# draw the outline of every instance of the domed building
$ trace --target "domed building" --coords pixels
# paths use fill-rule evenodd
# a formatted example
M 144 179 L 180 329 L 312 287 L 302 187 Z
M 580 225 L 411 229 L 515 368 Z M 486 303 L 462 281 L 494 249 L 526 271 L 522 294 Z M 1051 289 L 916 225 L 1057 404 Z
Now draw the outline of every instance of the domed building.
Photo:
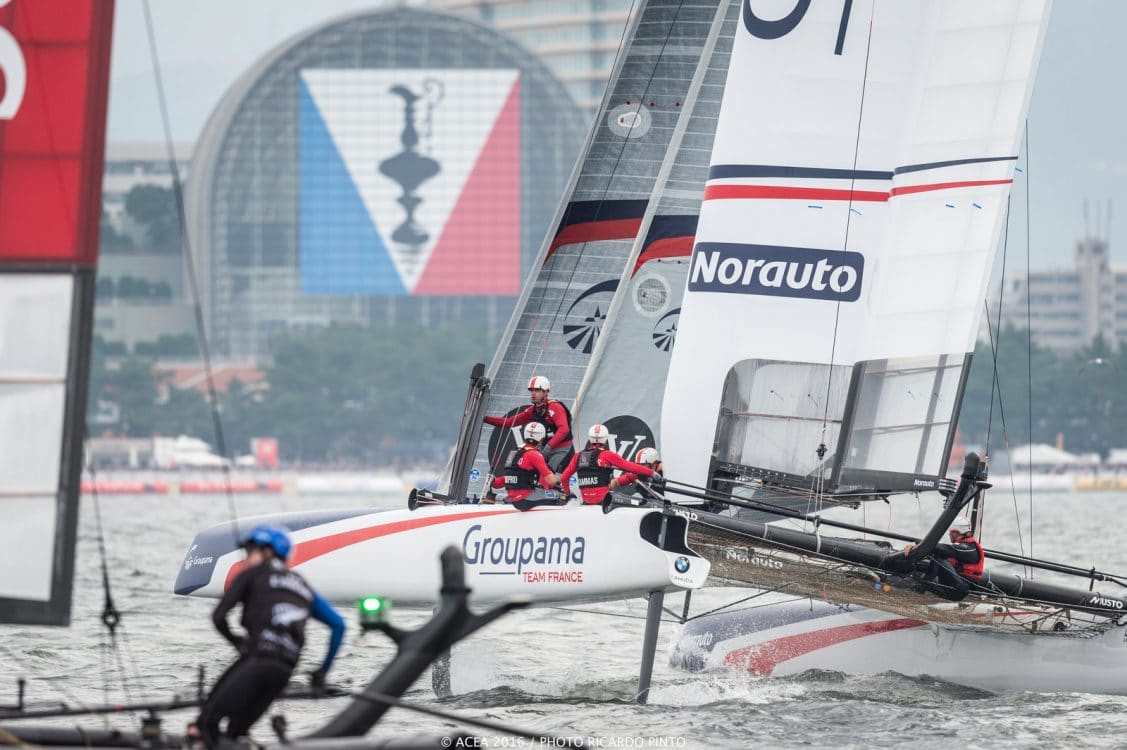
M 209 339 L 217 351 L 233 356 L 269 356 L 276 335 L 343 322 L 407 325 L 473 324 L 495 331 L 505 325 L 526 273 L 551 223 L 589 122 L 551 71 L 528 51 L 487 26 L 467 19 L 400 7 L 341 18 L 292 39 L 265 56 L 230 89 L 212 115 L 196 146 L 187 198 L 188 223 Z

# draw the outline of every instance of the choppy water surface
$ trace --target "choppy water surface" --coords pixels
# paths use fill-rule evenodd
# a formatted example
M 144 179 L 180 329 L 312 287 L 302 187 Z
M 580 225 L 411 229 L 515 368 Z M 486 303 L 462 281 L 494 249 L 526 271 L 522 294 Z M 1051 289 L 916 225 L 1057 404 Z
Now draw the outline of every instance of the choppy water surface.
M 595 747 L 897 747 L 1095 747 L 1124 746 L 1127 698 L 1080 694 L 988 693 L 930 679 L 895 675 L 855 676 L 818 672 L 782 679 L 755 678 L 736 673 L 701 675 L 675 671 L 665 663 L 676 626 L 664 626 L 650 705 L 633 705 L 645 605 L 641 600 L 594 606 L 583 612 L 545 608 L 509 615 L 457 647 L 453 659 L 454 700 L 437 701 L 425 676 L 407 696 L 419 704 L 561 736 L 589 738 Z M 0 705 L 14 700 L 16 676 L 29 677 L 29 699 L 96 703 L 192 695 L 199 664 L 214 678 L 234 654 L 210 625 L 210 601 L 172 596 L 170 585 L 194 530 L 229 518 L 226 498 L 183 497 L 104 497 L 100 500 L 114 595 L 124 620 L 118 655 L 104 647 L 101 576 L 93 501 L 84 497 L 80 529 L 74 623 L 69 629 L 0 627 L 0 653 L 7 663 L 0 684 Z M 1126 496 L 1119 492 L 1035 496 L 1032 511 L 1038 533 L 1032 541 L 1037 556 L 1115 571 L 1127 571 L 1127 552 L 1117 527 Z M 990 502 L 984 543 L 999 549 L 1029 549 L 1029 500 L 995 491 Z M 391 647 L 381 634 L 362 636 L 351 625 L 331 680 L 359 687 L 390 657 Z M 237 497 L 238 514 L 362 505 L 362 498 Z M 908 500 L 894 507 L 874 503 L 865 510 L 869 524 L 916 531 L 931 516 L 933 506 Z M 394 709 L 376 729 L 375 735 L 445 734 L 454 724 Z M 295 733 L 315 727 L 343 704 L 331 700 L 280 705 Z M 313 623 L 303 671 L 313 668 L 324 652 L 325 630 Z M 694 597 L 694 612 L 735 599 L 731 589 L 710 589 Z M 533 747 L 531 743 L 478 731 L 489 747 Z M 410 626 L 425 615 L 405 611 L 393 613 L 395 622 Z M 124 693 L 117 666 L 119 658 L 129 677 Z M 271 730 L 261 721 L 254 734 L 268 740 Z M 179 716 L 167 715 L 171 731 L 180 729 Z M 1022 519 L 1020 543 L 1014 517 Z M 666 601 L 676 607 L 679 595 Z

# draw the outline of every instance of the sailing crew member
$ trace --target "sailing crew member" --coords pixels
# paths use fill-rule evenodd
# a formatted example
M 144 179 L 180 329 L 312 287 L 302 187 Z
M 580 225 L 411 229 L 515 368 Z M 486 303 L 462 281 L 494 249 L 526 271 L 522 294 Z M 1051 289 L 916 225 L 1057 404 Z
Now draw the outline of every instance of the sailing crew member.
M 523 428 L 524 445 L 511 451 L 506 459 L 502 475 L 493 480 L 492 489 L 505 488 L 509 502 L 521 511 L 525 511 L 540 505 L 558 505 L 562 500 L 557 492 L 546 492 L 559 484 L 559 477 L 550 470 L 540 449 L 541 445 L 545 438 L 545 427 L 537 422 L 531 422 Z
M 228 720 L 224 735 L 232 740 L 244 736 L 286 686 L 302 650 L 306 620 L 311 616 L 331 628 L 329 647 L 321 666 L 310 675 L 314 689 L 321 689 L 343 638 L 345 624 L 340 615 L 295 572 L 288 570 L 285 563 L 293 546 L 288 533 L 280 527 L 262 525 L 253 529 L 242 544 L 246 552 L 246 567 L 234 579 L 211 615 L 215 627 L 238 651 L 239 657 L 219 678 L 202 707 L 194 728 L 189 726 L 189 737 L 195 729 L 209 748 L 220 742 L 220 722 L 225 716 Z M 229 611 L 240 602 L 242 606 L 241 622 L 246 634 L 234 634 L 227 621 Z
M 651 467 L 629 461 L 607 447 L 610 435 L 608 428 L 602 424 L 595 424 L 589 429 L 587 446 L 573 457 L 561 476 L 560 487 L 567 487 L 572 475 L 577 475 L 583 505 L 596 505 L 601 503 L 609 491 L 634 483 L 640 477 L 651 479 L 651 487 L 656 482 L 663 487 L 663 478 Z M 615 468 L 625 472 L 618 477 L 614 477 Z
M 930 555 L 928 570 L 923 574 L 922 581 L 931 591 L 954 601 L 962 600 L 971 588 L 968 582 L 977 583 L 983 576 L 985 556 L 982 546 L 974 537 L 971 521 L 967 516 L 961 515 L 955 518 L 948 532 L 950 544 L 937 543 Z M 915 544 L 907 544 L 902 552 L 906 557 L 914 548 Z
M 663 467 L 659 452 L 654 447 L 647 447 L 640 450 L 635 456 L 636 462 L 652 470 L 655 474 L 651 479 L 651 487 L 656 480 L 660 488 L 664 489 L 664 478 Z M 620 475 L 616 480 L 618 487 L 614 490 L 620 494 L 627 495 L 635 494 L 638 490 L 636 481 L 637 473 L 630 472 Z
M 572 456 L 573 444 L 571 429 L 571 413 L 563 403 L 549 397 L 551 385 L 547 377 L 536 375 L 530 379 L 528 388 L 532 405 L 509 417 L 500 417 L 486 416 L 484 422 L 495 427 L 508 428 L 534 423 L 538 423 L 544 426 L 548 442 L 543 452 L 546 462 L 552 471 L 559 471 Z

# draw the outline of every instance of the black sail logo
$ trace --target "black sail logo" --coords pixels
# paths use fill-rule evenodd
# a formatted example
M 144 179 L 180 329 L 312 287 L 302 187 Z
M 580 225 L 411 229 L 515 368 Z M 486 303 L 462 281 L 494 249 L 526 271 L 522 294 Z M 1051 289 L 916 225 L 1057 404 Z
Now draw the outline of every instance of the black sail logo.
M 617 279 L 611 279 L 594 285 L 579 295 L 567 310 L 562 328 L 563 334 L 568 347 L 586 354 L 591 354 L 600 333 L 606 314 L 618 285 Z
M 654 346 L 658 349 L 666 353 L 670 352 L 675 342 L 677 328 L 679 317 L 680 307 L 671 310 L 661 317 L 655 325 L 652 334 L 652 341 Z

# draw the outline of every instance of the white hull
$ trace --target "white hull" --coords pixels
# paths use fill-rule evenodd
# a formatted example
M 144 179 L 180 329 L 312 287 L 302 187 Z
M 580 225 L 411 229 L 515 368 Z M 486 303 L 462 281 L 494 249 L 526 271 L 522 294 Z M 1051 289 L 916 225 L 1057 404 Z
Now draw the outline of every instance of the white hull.
M 872 609 L 844 607 L 806 600 L 767 606 L 758 610 L 722 614 L 688 622 L 680 636 L 672 658 L 674 665 L 693 670 L 735 669 L 759 676 L 788 676 L 811 670 L 827 670 L 855 674 L 875 674 L 894 672 L 911 676 L 928 675 L 955 683 L 993 691 L 1086 692 L 1127 695 L 1127 682 L 1123 678 L 1127 665 L 1127 630 L 1121 624 L 1087 637 L 1065 633 L 1037 634 L 927 623 Z
M 440 584 L 439 553 L 450 545 L 462 550 L 473 602 L 490 602 L 521 596 L 536 602 L 549 602 L 620 598 L 668 588 L 699 588 L 708 576 L 711 565 L 684 546 L 685 520 L 672 516 L 664 550 L 655 545 L 662 515 L 655 510 L 623 508 L 604 515 L 598 507 L 543 508 L 524 513 L 507 506 L 456 505 L 380 512 L 364 509 L 286 514 L 239 520 L 238 535 L 229 523 L 199 532 L 186 554 L 175 585 L 176 593 L 212 597 L 221 596 L 245 554 L 235 547 L 235 539 L 259 523 L 269 522 L 289 528 L 295 545 L 290 564 L 329 600 L 350 601 L 375 594 L 405 605 L 433 606 Z

